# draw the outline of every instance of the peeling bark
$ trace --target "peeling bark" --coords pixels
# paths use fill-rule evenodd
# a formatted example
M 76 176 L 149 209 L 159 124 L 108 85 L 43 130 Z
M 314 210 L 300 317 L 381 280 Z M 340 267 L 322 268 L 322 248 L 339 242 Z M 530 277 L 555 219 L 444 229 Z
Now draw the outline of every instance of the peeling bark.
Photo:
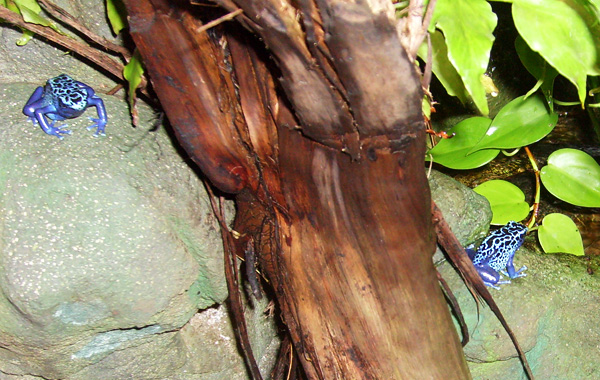
M 470 379 L 460 344 L 431 261 L 435 243 L 429 191 L 423 168 L 425 138 L 421 107 L 422 94 L 415 66 L 401 44 L 390 3 L 383 1 L 298 0 L 298 9 L 284 0 L 216 1 L 229 11 L 243 9 L 244 13 L 236 18 L 241 25 L 260 36 L 277 66 L 265 56 L 264 47 L 244 30 L 235 25 L 225 25 L 209 33 L 195 33 L 201 26 L 201 8 L 164 0 L 131 1 L 127 1 L 131 32 L 144 59 L 155 89 L 181 144 L 215 187 L 224 192 L 236 195 L 238 214 L 234 229 L 241 234 L 238 250 L 252 237 L 263 273 L 270 281 L 299 359 L 308 379 Z

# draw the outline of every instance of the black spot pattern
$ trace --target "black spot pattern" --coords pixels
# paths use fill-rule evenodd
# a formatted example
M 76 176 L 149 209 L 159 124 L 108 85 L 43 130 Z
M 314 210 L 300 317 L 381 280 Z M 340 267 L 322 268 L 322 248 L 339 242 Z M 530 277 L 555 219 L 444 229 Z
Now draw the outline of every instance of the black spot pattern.
M 85 89 L 80 87 L 78 83 L 66 74 L 62 74 L 54 78 L 48 80 L 47 84 L 50 88 L 54 99 L 58 100 L 58 106 L 61 108 L 66 108 L 79 111 L 83 111 L 87 106 L 88 95 Z
M 506 267 L 509 260 L 520 247 L 523 243 L 527 231 L 527 227 L 514 221 L 510 221 L 504 226 L 488 235 L 480 245 L 473 259 L 473 265 L 487 264 L 496 271 L 500 271 Z

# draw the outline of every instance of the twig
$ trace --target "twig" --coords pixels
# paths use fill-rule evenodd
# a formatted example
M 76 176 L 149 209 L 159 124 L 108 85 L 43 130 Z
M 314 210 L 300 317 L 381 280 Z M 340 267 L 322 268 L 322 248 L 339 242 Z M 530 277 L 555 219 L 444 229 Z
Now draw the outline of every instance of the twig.
M 38 0 L 38 3 L 50 14 L 59 20 L 77 31 L 89 39 L 107 50 L 116 54 L 120 54 L 128 63 L 131 58 L 131 53 L 127 49 L 108 40 L 98 35 L 87 28 L 83 25 L 74 17 L 64 9 L 46 0 Z
M 53 42 L 96 64 L 111 74 L 121 82 L 123 79 L 122 72 L 123 68 L 123 64 L 107 56 L 103 53 L 70 37 L 62 35 L 50 28 L 31 23 L 27 23 L 17 14 L 4 7 L 0 6 L 0 18 L 12 24 L 28 30 Z
M 229 296 L 228 303 L 234 324 L 234 331 L 238 340 L 247 363 L 253 380 L 262 380 L 258 365 L 253 354 L 248 334 L 247 326 L 243 310 L 242 300 L 239 287 L 238 278 L 238 274 L 234 250 L 235 245 L 232 235 L 225 221 L 224 210 L 222 206 L 222 198 L 219 198 L 219 203 L 218 205 L 213 191 L 209 184 L 205 182 L 205 187 L 209 195 L 212 210 L 219 224 L 224 248 L 224 267 Z
M 426 35 L 427 45 L 427 60 L 425 63 L 425 67 L 421 83 L 424 90 L 426 90 L 428 94 L 431 81 L 432 75 L 432 68 L 433 64 L 432 49 L 430 33 Z
M 196 30 L 197 34 L 202 32 L 218 25 L 226 21 L 230 20 L 243 13 L 243 9 L 238 9 L 236 10 L 216 19 L 210 22 L 209 22 Z
M 462 338 L 461 343 L 463 347 L 468 343 L 470 338 L 468 328 L 458 302 L 451 289 L 447 283 L 438 270 L 436 270 L 437 277 L 443 290 L 447 300 L 451 304 L 453 312 L 458 320 L 460 326 Z

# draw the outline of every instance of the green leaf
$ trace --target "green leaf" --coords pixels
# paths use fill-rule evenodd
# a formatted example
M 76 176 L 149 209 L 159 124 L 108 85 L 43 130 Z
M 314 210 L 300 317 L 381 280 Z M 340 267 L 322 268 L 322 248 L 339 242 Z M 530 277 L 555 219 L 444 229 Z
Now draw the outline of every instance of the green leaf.
M 41 9 L 36 0 L 15 0 L 14 4 L 23 18 L 25 22 L 31 23 L 43 26 L 50 27 L 59 33 L 64 34 L 55 23 L 41 15 Z M 32 31 L 23 30 L 23 34 L 17 42 L 17 45 L 22 46 L 26 44 L 34 34 Z M 10 9 L 16 11 L 15 7 Z
M 123 74 L 124 78 L 128 81 L 129 85 L 128 90 L 128 99 L 130 106 L 133 123 L 136 127 L 138 123 L 138 115 L 136 105 L 136 90 L 141 83 L 144 72 L 141 56 L 138 50 L 136 49 L 131 59 L 127 65 L 123 69 Z
M 0 1 L 0 5 L 4 6 L 5 7 L 15 13 L 20 14 L 18 8 L 15 3 L 14 1 L 9 1 L 3 0 L 5 1 Z
M 136 49 L 130 61 L 124 66 L 123 73 L 124 78 L 128 81 L 129 85 L 129 100 L 131 104 L 135 91 L 141 82 L 144 71 L 142 63 L 141 57 L 138 50 Z
M 431 102 L 429 96 L 425 95 L 424 94 L 422 101 L 422 112 L 424 116 L 428 119 L 431 119 L 431 106 L 432 108 Z
M 512 220 L 518 221 L 526 218 L 529 213 L 530 207 L 524 200 L 525 198 L 524 193 L 516 186 L 509 182 L 502 180 L 490 180 L 474 188 L 475 192 L 486 197 L 490 204 L 493 214 L 491 224 L 498 225 L 503 225 Z
M 427 152 L 432 155 L 435 162 L 452 169 L 473 169 L 485 165 L 497 156 L 500 150 L 494 149 L 481 150 L 473 153 L 467 156 L 467 154 L 474 145 L 479 141 L 490 125 L 491 120 L 484 117 L 474 117 L 464 120 L 455 125 L 449 132 L 455 133 L 454 137 L 447 139 L 443 139 L 433 148 Z
M 584 256 L 584 249 L 580 232 L 574 222 L 567 216 L 563 214 L 554 213 L 545 216 L 538 230 L 538 238 L 545 253 L 568 253 L 579 256 Z
M 486 116 L 489 112 L 485 90 L 480 80 L 488 65 L 491 48 L 494 40 L 493 32 L 497 23 L 497 17 L 492 11 L 490 4 L 484 0 L 438 0 L 435 7 L 429 32 L 433 32 L 434 28 L 440 29 L 444 34 L 448 49 L 448 58 L 459 74 L 465 87 L 479 110 Z
M 525 67 L 540 83 L 542 92 L 551 108 L 552 110 L 554 80 L 558 76 L 558 72 L 551 66 L 537 53 L 530 49 L 522 37 L 519 36 L 515 41 L 515 46 L 518 56 Z
M 548 158 L 548 165 L 541 168 L 541 178 L 542 182 L 549 192 L 558 198 L 564 201 L 578 206 L 587 207 L 600 207 L 600 165 L 590 156 L 584 152 L 573 149 L 561 149 L 552 153 Z
M 15 0 L 14 2 L 21 12 L 23 17 L 24 21 L 32 23 L 37 23 L 36 21 L 29 18 L 32 14 L 34 17 L 38 17 L 42 10 L 37 1 L 38 0 Z M 30 14 L 25 14 L 24 9 L 28 10 Z
M 430 34 L 430 38 L 432 51 L 432 71 L 447 91 L 449 95 L 458 97 L 460 101 L 464 104 L 469 101 L 469 95 L 460 76 L 448 58 L 448 52 L 445 39 L 442 33 L 436 30 Z M 425 61 L 427 60 L 427 43 L 420 45 L 418 52 L 419 57 Z
M 541 95 L 537 95 L 526 98 L 523 96 L 514 99 L 502 108 L 492 122 L 488 130 L 478 143 L 470 150 L 470 153 L 483 149 L 493 148 L 502 149 L 513 149 L 528 145 L 538 141 L 547 135 L 554 127 L 558 119 L 558 115 L 550 111 L 547 104 Z
M 127 19 L 127 12 L 122 0 L 107 0 L 106 3 L 108 20 L 115 35 L 119 35 L 120 31 L 128 26 Z
M 585 6 L 587 2 L 574 0 L 513 0 L 512 13 L 516 28 L 531 49 L 537 52 L 562 75 L 570 81 L 577 87 L 580 100 L 584 104 L 586 93 L 586 76 L 589 74 L 598 75 L 597 57 L 599 44 L 600 28 L 597 15 L 592 6 Z
M 20 38 L 16 41 L 16 45 L 21 46 L 23 46 L 27 44 L 35 34 L 35 33 L 32 32 L 28 30 L 24 30 L 23 28 L 23 32 Z

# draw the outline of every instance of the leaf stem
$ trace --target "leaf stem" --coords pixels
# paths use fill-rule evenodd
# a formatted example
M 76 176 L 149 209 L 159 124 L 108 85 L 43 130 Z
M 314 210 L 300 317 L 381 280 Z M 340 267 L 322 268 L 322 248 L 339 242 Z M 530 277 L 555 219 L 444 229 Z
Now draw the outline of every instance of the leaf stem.
M 571 106 L 580 105 L 581 103 L 577 101 L 573 102 L 570 102 L 560 101 L 556 99 L 553 99 L 554 103 L 563 106 Z
M 530 228 L 535 224 L 538 215 L 539 209 L 541 188 L 540 183 L 540 172 L 536 162 L 535 158 L 529 148 L 526 146 L 524 148 L 526 152 L 531 164 L 534 171 L 536 183 L 536 189 L 534 203 L 532 207 L 532 211 L 533 211 L 532 215 L 530 219 L 527 223 L 527 227 Z

